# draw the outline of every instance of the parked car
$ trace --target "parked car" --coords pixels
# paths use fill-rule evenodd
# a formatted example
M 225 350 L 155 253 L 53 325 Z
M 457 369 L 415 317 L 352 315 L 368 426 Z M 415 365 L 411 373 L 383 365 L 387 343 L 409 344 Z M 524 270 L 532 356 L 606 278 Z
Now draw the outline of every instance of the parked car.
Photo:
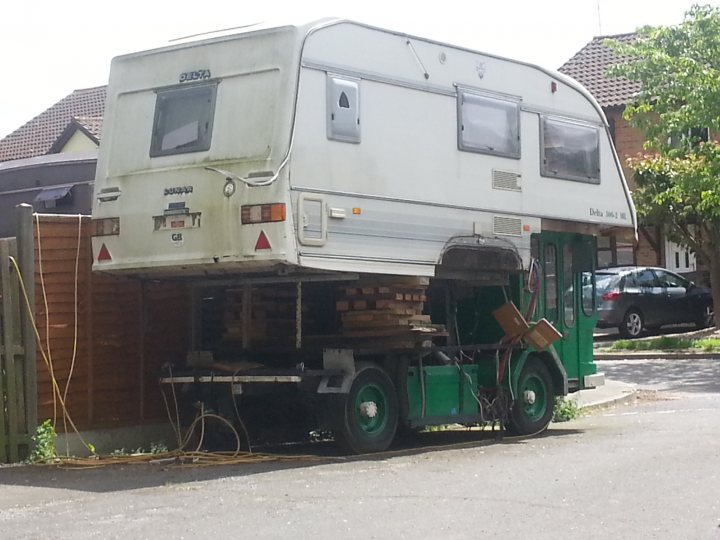
M 622 337 L 636 338 L 646 330 L 656 329 L 665 325 L 683 323 L 693 323 L 701 329 L 713 324 L 713 305 L 711 291 L 707 288 L 699 286 L 681 276 L 662 268 L 633 266 L 602 269 L 596 272 L 596 294 L 599 318 L 597 326 L 601 328 L 617 327 Z

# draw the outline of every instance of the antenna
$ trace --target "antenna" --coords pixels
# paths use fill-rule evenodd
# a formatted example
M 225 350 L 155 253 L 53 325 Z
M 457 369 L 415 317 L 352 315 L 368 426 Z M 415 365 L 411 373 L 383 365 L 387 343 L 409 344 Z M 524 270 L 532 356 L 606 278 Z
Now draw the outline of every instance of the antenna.
M 601 13 L 601 9 L 600 0 L 597 0 L 597 5 L 598 23 L 599 35 L 603 36 L 602 28 Z

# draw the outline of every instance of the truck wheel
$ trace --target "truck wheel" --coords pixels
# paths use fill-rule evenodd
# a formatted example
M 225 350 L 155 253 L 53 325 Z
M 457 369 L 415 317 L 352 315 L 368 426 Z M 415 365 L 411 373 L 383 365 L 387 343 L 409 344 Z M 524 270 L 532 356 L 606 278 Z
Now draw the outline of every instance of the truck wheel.
M 383 370 L 375 366 L 366 366 L 357 372 L 347 395 L 338 395 L 333 406 L 333 430 L 336 442 L 347 451 L 358 454 L 383 451 L 389 447 L 396 434 L 399 413 L 397 395 L 393 382 Z
M 515 400 L 510 411 L 507 428 L 512 433 L 519 435 L 527 435 L 536 433 L 545 430 L 550 423 L 553 414 L 554 394 L 552 380 L 547 367 L 539 358 L 531 356 L 527 360 L 520 375 L 515 393 Z
M 640 336 L 644 330 L 644 321 L 641 313 L 636 308 L 630 308 L 625 314 L 619 329 L 620 336 L 624 338 L 636 338 Z

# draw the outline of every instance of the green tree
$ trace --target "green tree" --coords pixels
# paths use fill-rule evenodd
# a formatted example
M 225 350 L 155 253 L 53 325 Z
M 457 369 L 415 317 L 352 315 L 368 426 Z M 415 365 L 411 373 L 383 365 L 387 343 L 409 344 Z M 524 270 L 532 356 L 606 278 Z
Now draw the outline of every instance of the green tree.
M 632 125 L 646 132 L 648 154 L 631 160 L 637 186 L 633 196 L 639 215 L 645 222 L 662 226 L 670 238 L 690 248 L 709 269 L 714 305 L 720 306 L 720 146 L 712 139 L 720 133 L 720 7 L 694 5 L 686 14 L 681 24 L 668 27 L 645 27 L 638 29 L 635 43 L 624 44 L 612 41 L 607 42 L 625 61 L 611 69 L 611 75 L 638 82 L 642 85 L 635 103 L 626 107 L 624 116 Z

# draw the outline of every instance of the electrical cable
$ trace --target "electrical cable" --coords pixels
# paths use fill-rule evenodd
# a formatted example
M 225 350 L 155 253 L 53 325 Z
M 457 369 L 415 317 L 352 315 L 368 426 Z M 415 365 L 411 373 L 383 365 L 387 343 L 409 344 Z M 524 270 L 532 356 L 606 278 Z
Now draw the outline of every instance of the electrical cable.
M 37 256 L 38 270 L 42 293 L 45 312 L 46 348 L 47 352 L 46 363 L 49 369 L 51 380 L 55 380 L 54 370 L 52 361 L 50 343 L 50 315 L 44 278 L 42 246 L 39 214 L 35 213 L 38 258 Z M 53 428 L 57 422 L 57 403 L 55 393 L 55 384 L 52 385 L 53 395 Z M 42 344 L 38 334 L 38 343 L 42 351 Z M 18 268 L 18 276 L 22 279 Z M 28 300 L 28 310 L 30 308 Z
M 67 402 L 67 397 L 70 385 L 74 372 L 76 362 L 78 345 L 78 293 L 79 271 L 79 263 L 81 242 L 82 222 L 82 215 L 78 215 L 77 245 L 76 249 L 74 273 L 74 321 L 73 348 L 70 368 L 63 395 L 63 401 Z M 67 453 L 69 456 L 69 442 L 66 437 Z M 64 416 L 65 433 L 67 433 L 67 427 Z M 45 298 L 47 292 L 42 291 Z
M 42 345 L 42 341 L 28 296 L 26 287 L 17 262 L 15 258 L 11 256 L 9 258 L 15 269 L 18 275 L 18 279 L 29 315 L 38 345 L 39 350 L 44 360 L 50 371 L 51 377 L 51 382 L 54 395 L 59 400 L 63 414 L 67 416 L 67 420 L 77 435 L 82 444 L 93 454 L 95 450 L 84 440 L 68 411 L 57 380 L 52 369 L 51 361 L 48 355 L 45 351 Z
M 252 453 L 252 449 L 251 444 L 249 433 L 241 417 L 233 391 L 233 385 L 234 384 L 230 383 L 230 395 L 233 405 L 236 417 L 236 418 L 242 429 L 246 438 L 247 445 L 249 453 Z M 233 376 L 234 376 L 239 372 L 236 370 Z

